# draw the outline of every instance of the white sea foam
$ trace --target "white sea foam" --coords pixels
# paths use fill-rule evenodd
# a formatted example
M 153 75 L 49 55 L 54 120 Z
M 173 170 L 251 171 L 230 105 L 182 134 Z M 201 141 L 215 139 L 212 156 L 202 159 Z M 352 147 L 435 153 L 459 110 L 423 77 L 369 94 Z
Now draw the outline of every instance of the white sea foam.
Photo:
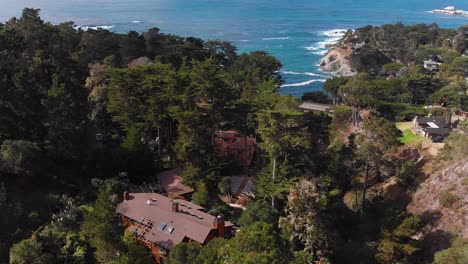
M 331 30 L 323 31 L 319 32 L 320 37 L 321 36 L 326 36 L 327 38 L 310 46 L 305 47 L 306 50 L 313 51 L 312 53 L 317 55 L 321 55 L 322 56 L 326 54 L 328 50 L 327 46 L 335 44 L 344 36 L 347 31 L 346 29 L 333 29 Z
M 329 30 L 320 32 L 322 36 L 323 35 L 331 37 L 341 37 L 345 35 L 345 33 L 349 30 L 345 29 L 333 29 Z
M 312 76 L 323 77 L 327 77 L 324 75 L 318 74 L 310 72 L 304 72 L 300 73 L 302 72 L 286 71 L 279 71 L 284 74 L 295 75 L 301 75 Z
M 138 24 L 136 23 L 141 23 L 141 21 L 137 20 L 135 20 L 130 22 L 134 23 Z
M 319 50 L 321 51 L 312 52 L 313 54 L 320 55 L 322 56 L 327 54 L 328 50 Z
M 244 39 L 243 40 L 239 40 L 239 42 L 249 42 L 252 40 Z
M 268 38 L 263 38 L 261 39 L 265 41 L 276 40 L 286 40 L 291 38 L 289 37 L 272 37 Z
M 308 85 L 315 82 L 324 82 L 327 80 L 325 79 L 320 79 L 316 80 L 311 80 L 299 83 L 285 84 L 280 87 L 292 87 L 303 86 Z
M 100 25 L 98 26 L 76 26 L 74 27 L 76 30 L 81 29 L 85 31 L 89 30 L 90 29 L 96 30 L 101 29 L 109 30 L 115 27 L 115 25 Z
M 315 51 L 312 53 L 321 55 L 322 53 L 324 54 L 326 53 L 328 49 L 327 46 L 335 44 L 340 38 L 329 38 L 325 40 L 318 42 L 313 45 L 306 47 L 304 47 L 305 49 L 311 51 Z
M 317 46 L 313 45 L 312 46 L 306 47 L 304 48 L 311 51 L 313 51 L 319 49 Z
M 291 71 L 279 71 L 284 74 L 297 75 L 302 75 L 302 73 Z
M 311 76 L 326 77 L 328 76 L 323 75 L 310 72 L 306 72 L 303 74 L 310 76 Z
M 325 49 L 327 46 L 328 45 L 334 44 L 338 42 L 341 38 L 342 37 L 334 37 L 332 38 L 328 38 L 323 41 L 319 42 L 316 44 L 319 49 Z

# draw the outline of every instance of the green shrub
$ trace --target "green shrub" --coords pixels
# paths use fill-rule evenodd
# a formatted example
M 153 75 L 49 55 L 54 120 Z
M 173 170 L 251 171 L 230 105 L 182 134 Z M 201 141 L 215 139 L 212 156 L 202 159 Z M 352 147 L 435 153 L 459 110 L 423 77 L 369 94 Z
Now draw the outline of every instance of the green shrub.
M 466 179 L 465 177 L 462 181 L 463 186 L 464 185 L 468 185 L 468 176 Z
M 439 199 L 440 203 L 445 207 L 449 207 L 454 203 L 459 200 L 459 197 L 451 192 L 446 191 L 446 192 L 443 193 Z
M 347 106 L 336 106 L 334 110 L 334 114 L 333 121 L 334 124 L 345 124 L 349 122 L 351 118 L 352 112 L 352 108 Z
M 332 102 L 331 98 L 324 92 L 322 91 L 311 91 L 313 92 L 308 92 L 303 95 L 302 98 L 303 101 L 309 101 L 319 103 L 327 104 Z
M 398 63 L 391 63 L 384 65 L 383 68 L 385 70 L 388 72 L 393 73 L 395 73 L 402 69 L 404 67 L 406 67 L 402 64 Z
M 421 107 L 413 106 L 409 104 L 405 103 L 392 103 L 380 101 L 374 101 L 372 106 L 376 109 L 380 116 L 384 117 L 390 120 L 399 122 L 410 121 L 416 116 L 427 116 L 427 110 Z

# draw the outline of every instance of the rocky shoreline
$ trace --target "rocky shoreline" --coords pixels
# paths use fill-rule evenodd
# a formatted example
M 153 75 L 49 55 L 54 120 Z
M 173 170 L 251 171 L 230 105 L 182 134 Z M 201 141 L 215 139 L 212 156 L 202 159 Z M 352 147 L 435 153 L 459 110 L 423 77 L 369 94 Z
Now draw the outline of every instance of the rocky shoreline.
M 325 56 L 320 61 L 319 65 L 322 71 L 327 72 L 334 74 L 338 76 L 353 76 L 357 74 L 357 70 L 353 67 L 351 62 L 349 58 L 352 55 L 356 48 L 355 45 L 344 44 L 346 39 L 352 39 L 354 34 L 354 30 L 349 30 L 344 33 L 343 37 L 335 43 L 325 46 L 329 49 Z
M 338 76 L 354 76 L 357 72 L 354 68 L 353 70 L 350 60 L 347 58 L 352 54 L 353 50 L 351 47 L 347 46 L 348 47 L 334 47 L 329 50 L 324 58 L 321 60 L 319 65 L 322 71 L 332 73 Z

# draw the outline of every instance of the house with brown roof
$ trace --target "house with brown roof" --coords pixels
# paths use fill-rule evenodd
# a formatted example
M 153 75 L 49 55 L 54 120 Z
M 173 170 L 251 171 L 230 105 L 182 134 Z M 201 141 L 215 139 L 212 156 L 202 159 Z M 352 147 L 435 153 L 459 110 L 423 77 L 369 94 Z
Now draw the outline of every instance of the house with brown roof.
M 216 217 L 206 213 L 204 208 L 179 198 L 174 200 L 162 195 L 155 193 L 129 193 L 125 192 L 123 202 L 117 205 L 116 212 L 120 215 L 123 222 L 128 228 L 131 228 L 136 239 L 148 247 L 158 263 L 162 263 L 172 248 L 177 245 L 183 242 L 194 242 L 198 243 L 202 246 L 212 239 L 218 237 L 225 237 L 230 235 L 234 226 L 232 223 L 225 221 L 222 215 Z
M 181 174 L 181 170 L 177 168 L 178 169 L 174 169 L 158 173 L 156 176 L 165 193 L 166 193 L 168 197 L 173 198 L 183 197 L 187 198 L 187 195 L 193 194 L 194 189 L 190 187 L 183 184 L 182 182 L 183 180 Z
M 256 140 L 253 136 L 245 136 L 234 130 L 229 130 L 225 131 L 221 130 L 216 132 L 215 142 L 217 151 L 222 155 L 226 157 L 230 157 L 237 161 L 241 165 L 245 167 L 249 166 L 252 160 L 254 153 L 255 148 L 254 147 Z

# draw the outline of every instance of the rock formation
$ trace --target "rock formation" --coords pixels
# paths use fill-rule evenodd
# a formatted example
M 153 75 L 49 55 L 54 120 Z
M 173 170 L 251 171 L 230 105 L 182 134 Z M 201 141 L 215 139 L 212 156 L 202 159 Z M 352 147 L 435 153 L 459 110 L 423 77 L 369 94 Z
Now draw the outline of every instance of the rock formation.
M 320 64 L 321 69 L 326 72 L 330 72 L 335 74 L 339 76 L 352 76 L 356 74 L 356 72 L 351 66 L 351 64 L 348 58 L 352 52 L 352 48 L 344 48 L 336 47 L 331 49 L 321 61 Z

